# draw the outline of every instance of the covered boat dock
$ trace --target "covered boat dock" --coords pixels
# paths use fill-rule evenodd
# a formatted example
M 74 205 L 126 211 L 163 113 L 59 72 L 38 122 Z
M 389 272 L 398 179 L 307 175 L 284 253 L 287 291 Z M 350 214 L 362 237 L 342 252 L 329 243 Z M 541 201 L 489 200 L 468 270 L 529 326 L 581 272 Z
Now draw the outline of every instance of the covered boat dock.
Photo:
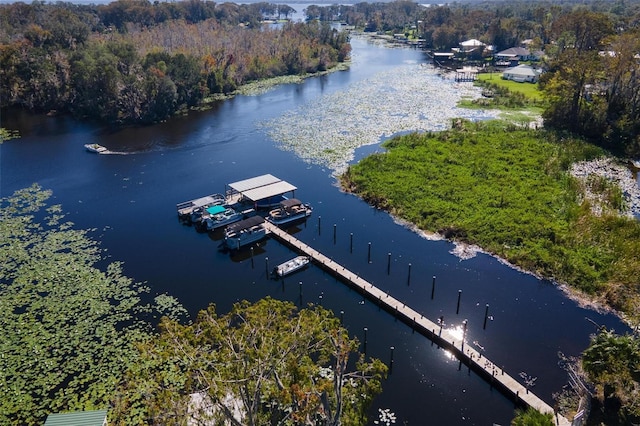
M 282 200 L 284 195 L 288 193 L 294 194 L 297 187 L 270 174 L 267 174 L 231 183 L 226 185 L 225 192 L 227 199 L 253 203 L 255 208 L 264 203 L 265 207 L 276 205 Z

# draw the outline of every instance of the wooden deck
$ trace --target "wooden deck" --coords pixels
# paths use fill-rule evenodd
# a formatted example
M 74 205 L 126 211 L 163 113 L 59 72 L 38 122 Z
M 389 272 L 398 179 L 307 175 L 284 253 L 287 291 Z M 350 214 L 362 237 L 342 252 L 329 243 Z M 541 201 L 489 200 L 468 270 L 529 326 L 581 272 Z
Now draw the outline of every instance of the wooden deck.
M 514 403 L 523 404 L 534 408 L 543 413 L 554 413 L 554 409 L 530 391 L 526 387 L 493 363 L 479 352 L 465 343 L 463 339 L 425 317 L 344 267 L 281 229 L 269 223 L 264 223 L 272 236 L 289 246 L 311 257 L 316 264 L 337 277 L 366 297 L 378 304 L 393 315 L 455 355 L 459 360 L 506 394 L 514 399 Z M 556 414 L 556 424 L 562 426 L 572 425 L 570 421 L 562 416 Z

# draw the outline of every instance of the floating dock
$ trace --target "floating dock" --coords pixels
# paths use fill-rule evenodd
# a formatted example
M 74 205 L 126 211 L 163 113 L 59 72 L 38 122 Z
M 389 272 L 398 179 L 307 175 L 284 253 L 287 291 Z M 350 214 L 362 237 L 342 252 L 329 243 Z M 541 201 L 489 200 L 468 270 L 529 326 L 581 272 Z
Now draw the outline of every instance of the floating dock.
M 484 356 L 480 352 L 465 344 L 464 337 L 457 335 L 433 322 L 390 295 L 384 292 L 359 276 L 276 226 L 265 221 L 265 226 L 273 237 L 287 245 L 307 255 L 318 265 L 355 289 L 364 296 L 378 304 L 393 315 L 453 354 L 463 363 L 475 371 L 492 385 L 513 398 L 516 404 L 524 404 L 544 413 L 552 413 L 555 417 L 556 426 L 568 426 L 572 423 L 564 417 L 554 412 L 554 409 L 511 376 Z

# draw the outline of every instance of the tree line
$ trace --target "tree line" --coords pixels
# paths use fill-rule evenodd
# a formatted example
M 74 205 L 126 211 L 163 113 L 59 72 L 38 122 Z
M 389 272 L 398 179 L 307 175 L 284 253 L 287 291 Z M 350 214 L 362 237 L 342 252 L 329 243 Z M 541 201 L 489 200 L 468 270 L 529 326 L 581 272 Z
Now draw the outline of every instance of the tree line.
M 214 94 L 228 94 L 249 81 L 285 75 L 298 75 L 326 70 L 345 60 L 350 52 L 348 35 L 333 29 L 326 23 L 286 23 L 276 28 L 264 27 L 260 24 L 263 15 L 287 17 L 294 9 L 262 2 L 249 5 L 223 4 L 194 0 L 172 3 L 123 0 L 100 6 L 86 6 L 67 3 L 47 4 L 39 1 L 29 5 L 18 3 L 0 6 L 0 101 L 3 106 L 23 107 L 36 112 L 67 112 L 81 118 L 113 123 L 148 123 L 162 121 L 179 111 L 200 105 Z

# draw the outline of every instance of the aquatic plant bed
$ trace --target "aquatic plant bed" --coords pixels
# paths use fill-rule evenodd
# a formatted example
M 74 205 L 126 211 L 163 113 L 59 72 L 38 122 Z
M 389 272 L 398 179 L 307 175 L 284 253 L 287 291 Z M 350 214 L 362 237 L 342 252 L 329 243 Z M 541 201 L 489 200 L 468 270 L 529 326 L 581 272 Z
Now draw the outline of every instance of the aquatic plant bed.
M 378 143 L 383 139 L 402 132 L 414 131 L 444 130 L 450 127 L 451 119 L 459 117 L 475 120 L 482 120 L 498 117 L 498 111 L 465 109 L 456 107 L 461 98 L 476 98 L 481 96 L 481 90 L 470 83 L 455 83 L 452 78 L 441 75 L 439 71 L 430 66 L 413 63 L 402 64 L 390 71 L 377 74 L 366 80 L 355 83 L 345 90 L 325 96 L 264 124 L 270 137 L 284 149 L 293 151 L 305 161 L 326 166 L 335 170 L 343 170 L 347 163 L 353 159 L 354 150 L 359 147 Z
M 341 178 L 343 186 L 348 190 L 356 193 L 372 204 L 416 225 L 421 229 L 439 233 L 451 239 L 475 244 L 525 270 L 566 283 L 616 308 L 631 314 L 635 303 L 640 299 L 636 282 L 640 272 L 640 226 L 637 220 L 614 214 L 593 215 L 588 201 L 582 202 L 582 186 L 567 172 L 571 164 L 604 155 L 599 149 L 579 141 L 565 139 L 560 142 L 550 132 L 528 130 L 496 121 L 481 123 L 462 123 L 457 129 L 438 133 L 404 135 L 385 142 L 388 152 L 371 155 L 347 170 Z M 619 203 L 619 197 L 611 196 L 611 187 L 603 184 L 603 190 L 610 194 L 601 199 Z

